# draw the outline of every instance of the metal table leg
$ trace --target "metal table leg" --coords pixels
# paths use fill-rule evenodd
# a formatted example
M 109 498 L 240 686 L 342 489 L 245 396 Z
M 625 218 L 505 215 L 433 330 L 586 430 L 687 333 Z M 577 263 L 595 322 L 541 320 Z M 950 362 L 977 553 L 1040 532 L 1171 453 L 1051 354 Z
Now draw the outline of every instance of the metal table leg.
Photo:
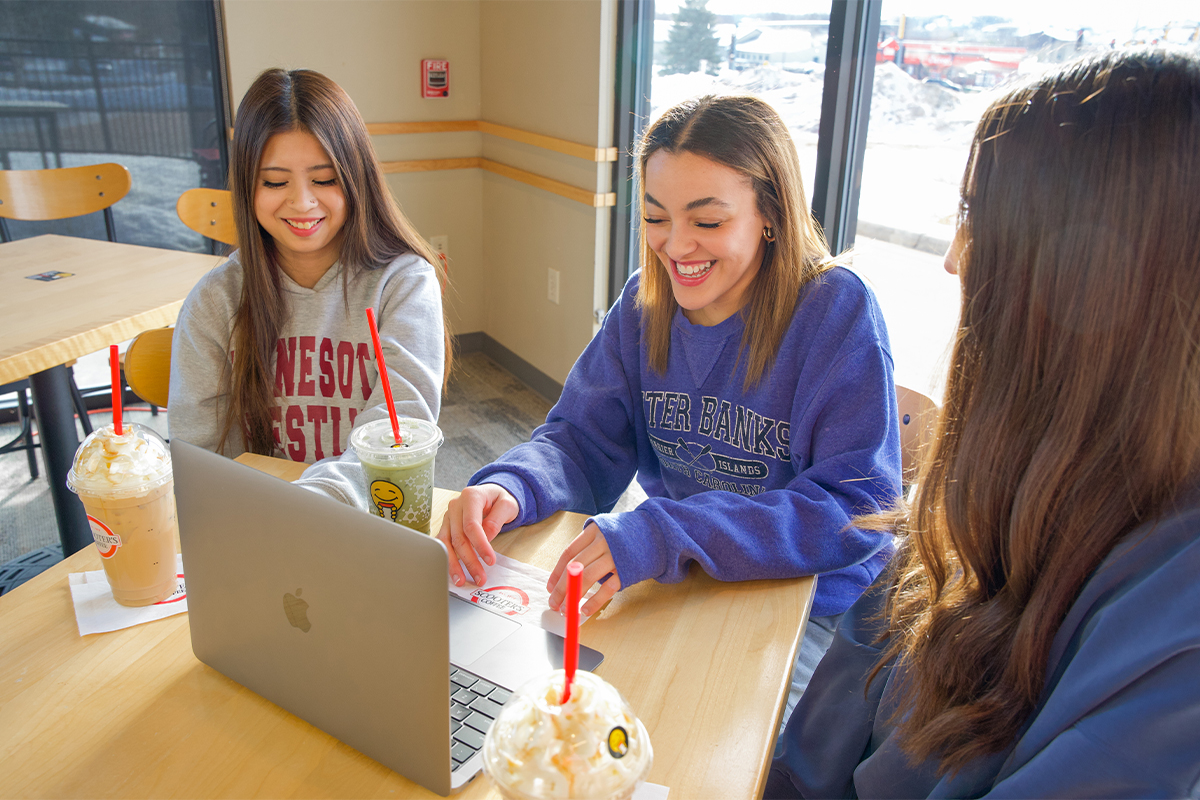
M 70 391 L 70 380 L 66 366 L 58 366 L 30 376 L 30 380 L 40 442 L 65 558 L 94 542 L 83 506 L 77 496 L 66 486 L 66 479 L 79 443 Z

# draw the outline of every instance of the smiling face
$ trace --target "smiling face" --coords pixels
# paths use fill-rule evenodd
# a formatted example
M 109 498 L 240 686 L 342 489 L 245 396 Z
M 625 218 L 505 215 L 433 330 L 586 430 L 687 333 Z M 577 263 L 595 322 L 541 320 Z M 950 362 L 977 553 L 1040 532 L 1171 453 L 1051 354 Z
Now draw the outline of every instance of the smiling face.
M 268 141 L 262 153 L 254 198 L 255 215 L 259 223 L 275 242 L 280 265 L 289 276 L 299 284 L 311 288 L 339 257 L 342 239 L 342 229 L 346 219 L 346 203 L 332 161 L 317 139 L 308 132 L 296 130 L 274 135 Z
M 670 276 L 674 296 L 689 321 L 706 326 L 716 325 L 739 311 L 746 299 L 746 292 L 762 264 L 766 243 L 762 233 L 767 224 L 759 212 L 750 180 L 733 169 L 691 153 L 673 154 L 661 149 L 647 159 L 645 171 L 646 240 Z

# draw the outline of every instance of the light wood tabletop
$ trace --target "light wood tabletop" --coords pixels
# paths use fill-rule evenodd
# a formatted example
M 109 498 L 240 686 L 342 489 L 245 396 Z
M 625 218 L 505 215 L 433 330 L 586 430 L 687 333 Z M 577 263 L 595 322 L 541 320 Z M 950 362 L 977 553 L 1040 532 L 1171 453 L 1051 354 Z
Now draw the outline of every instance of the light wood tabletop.
M 43 457 L 64 554 L 87 548 L 92 539 L 82 505 L 66 486 L 66 477 L 79 442 L 66 365 L 71 360 L 104 349 L 152 328 L 173 325 L 186 295 L 205 273 L 221 262 L 222 257 L 73 237 L 46 235 L 0 244 L 0 297 L 4 298 L 4 313 L 0 318 L 0 385 L 29 376 Z M 49 273 L 66 274 L 55 280 L 34 279 Z
M 0 321 L 0 384 L 16 380 L 131 338 L 141 331 L 173 324 L 188 292 L 204 274 L 222 261 L 224 257 L 55 235 L 46 235 L 0 244 L 0 297 L 4 298 L 5 312 Z M 28 277 L 52 271 L 68 273 L 72 276 L 46 282 Z
M 68 573 L 101 568 L 96 550 L 90 546 L 0 599 L 0 797 L 402 797 L 437 797 L 196 661 L 191 651 L 186 613 L 119 632 L 79 637 L 67 581 Z M 597 672 L 623 693 L 649 730 L 655 760 L 648 781 L 670 787 L 671 798 L 759 798 L 787 691 L 790 668 L 811 601 L 814 579 L 720 583 L 695 569 L 683 583 L 664 585 L 649 581 L 626 589 L 581 628 L 580 641 L 607 654 Z M 500 535 L 495 549 L 521 561 L 551 570 L 564 546 L 579 532 L 584 516 L 562 512 L 541 523 Z M 287 480 L 296 478 L 305 465 L 245 455 L 238 460 Z M 468 800 L 499 797 L 489 782 L 480 776 L 458 796 Z M 433 529 L 437 529 L 453 492 L 435 489 Z

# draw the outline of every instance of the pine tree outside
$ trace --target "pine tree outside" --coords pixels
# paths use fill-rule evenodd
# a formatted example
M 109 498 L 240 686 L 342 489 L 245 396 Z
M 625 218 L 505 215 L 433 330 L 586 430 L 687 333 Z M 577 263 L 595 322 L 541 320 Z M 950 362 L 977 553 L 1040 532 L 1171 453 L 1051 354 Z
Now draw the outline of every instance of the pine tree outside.
M 714 29 L 717 19 L 716 15 L 707 9 L 707 0 L 686 0 L 677 12 L 665 49 L 665 64 L 658 74 L 662 75 L 699 72 L 703 69 L 710 75 L 718 74 L 721 57 Z

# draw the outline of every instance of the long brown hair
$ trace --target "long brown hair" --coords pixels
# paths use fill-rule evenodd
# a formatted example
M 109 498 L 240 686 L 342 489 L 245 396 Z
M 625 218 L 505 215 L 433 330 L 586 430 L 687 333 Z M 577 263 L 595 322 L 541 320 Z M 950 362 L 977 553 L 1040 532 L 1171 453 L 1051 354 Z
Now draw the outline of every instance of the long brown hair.
M 247 451 L 273 455 L 275 448 L 270 412 L 275 403 L 275 384 L 272 368 L 277 339 L 287 312 L 282 273 L 273 239 L 259 226 L 253 205 L 262 153 L 272 135 L 298 130 L 314 135 L 329 156 L 346 200 L 346 213 L 340 257 L 345 285 L 357 269 L 379 269 L 403 254 L 414 253 L 433 265 L 443 286 L 446 278 L 440 260 L 402 213 L 385 183 L 365 124 L 350 97 L 335 83 L 316 71 L 268 69 L 256 78 L 239 105 L 231 150 L 230 187 L 239 243 L 238 256 L 243 272 L 241 299 L 235 316 L 230 346 L 235 355 L 228 379 L 229 401 L 218 451 L 222 450 L 235 425 L 241 423 Z M 450 375 L 453 359 L 451 338 L 443 307 L 446 340 L 444 378 Z
M 922 460 L 912 510 L 901 508 L 872 522 L 893 525 L 902 538 L 885 613 L 890 634 L 882 663 L 899 657 L 897 727 L 903 748 L 916 759 L 936 758 L 943 774 L 1010 746 L 1039 701 L 1053 639 L 1088 578 L 1118 542 L 1140 523 L 1163 514 L 1200 465 L 1200 87 L 1200 64 L 1189 57 L 1158 51 L 1112 54 L 1070 65 L 992 103 L 977 128 L 961 191 L 959 228 L 962 311 L 935 442 Z
M 762 265 L 747 292 L 747 301 L 740 313 L 747 322 L 741 346 L 748 354 L 745 386 L 755 385 L 769 367 L 792 320 L 800 288 L 832 266 L 825 238 L 812 218 L 805 196 L 795 145 L 784 122 L 769 104 L 752 96 L 707 96 L 685 101 L 666 111 L 643 135 L 637 149 L 637 177 L 642 189 L 639 205 L 643 220 L 646 215 L 644 192 L 647 160 L 660 149 L 672 154 L 692 153 L 737 171 L 751 182 L 758 210 L 774 233 L 775 241 L 767 243 Z M 645 221 L 641 224 L 642 270 L 637 298 L 652 367 L 660 373 L 667 369 L 672 324 L 677 308 L 669 275 L 648 243 Z

